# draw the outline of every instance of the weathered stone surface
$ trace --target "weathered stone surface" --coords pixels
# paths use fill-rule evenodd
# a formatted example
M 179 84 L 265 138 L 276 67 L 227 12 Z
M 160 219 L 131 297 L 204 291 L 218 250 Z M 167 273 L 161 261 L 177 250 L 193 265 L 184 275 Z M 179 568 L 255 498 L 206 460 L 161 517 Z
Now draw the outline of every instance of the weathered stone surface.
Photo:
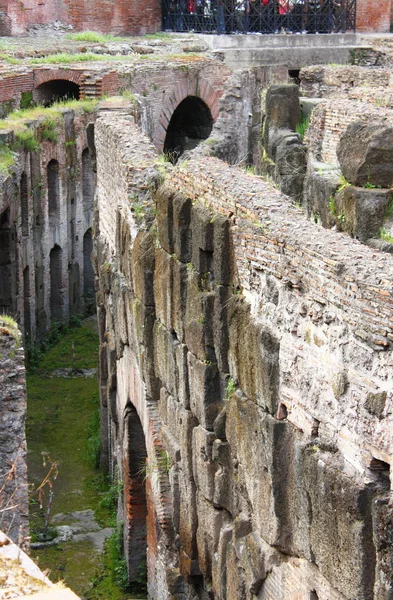
M 393 184 L 393 128 L 380 122 L 367 122 L 358 121 L 350 124 L 341 137 L 337 149 L 337 154 L 344 177 L 354 186 L 363 186 L 368 184 L 385 188 L 390 188 Z
M 214 422 L 222 406 L 221 398 L 219 373 L 216 366 L 211 364 L 207 364 L 195 358 L 193 354 L 188 352 L 188 365 L 190 398 L 190 407 L 200 423 L 206 429 L 212 431 L 214 426 Z
M 368 392 L 367 397 L 365 404 L 365 408 L 369 411 L 368 412 L 380 418 L 383 416 L 385 408 L 387 396 L 387 391 L 381 391 L 379 392 Z
M 278 173 L 278 179 L 281 185 L 281 189 L 283 193 L 289 196 L 297 202 L 301 202 L 303 195 L 303 185 L 306 172 L 306 148 L 299 140 L 299 136 L 295 134 L 284 136 L 277 146 L 275 158 L 276 166 Z
M 133 278 L 135 293 L 138 298 L 146 305 L 154 306 L 154 273 L 155 263 L 154 240 L 151 233 L 141 232 L 137 237 L 134 243 L 132 258 Z
M 393 201 L 393 195 L 390 190 L 372 189 L 367 189 L 351 186 L 347 186 L 335 195 L 335 211 L 342 229 L 349 232 L 352 236 L 364 241 L 377 235 L 382 226 L 389 206 Z

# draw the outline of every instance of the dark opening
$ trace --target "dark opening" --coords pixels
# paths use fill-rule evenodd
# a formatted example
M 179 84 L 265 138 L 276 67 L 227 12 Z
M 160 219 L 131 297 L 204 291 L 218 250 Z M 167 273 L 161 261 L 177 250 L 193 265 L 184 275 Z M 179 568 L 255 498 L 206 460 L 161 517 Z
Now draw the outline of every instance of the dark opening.
M 91 229 L 88 229 L 85 234 L 83 240 L 84 273 L 83 277 L 84 283 L 84 298 L 90 299 L 94 297 L 94 281 L 95 277 L 91 257 L 92 252 L 93 248 L 93 239 Z
M 147 541 L 147 502 L 146 485 L 148 473 L 147 454 L 144 433 L 139 417 L 134 407 L 129 404 L 126 417 L 126 426 L 128 450 L 128 463 L 125 474 L 124 489 L 124 496 L 126 520 L 125 539 L 125 554 L 127 559 L 129 582 L 136 582 L 140 577 L 141 565 L 146 564 Z
M 92 217 L 94 196 L 94 175 L 93 168 L 91 160 L 90 152 L 87 147 L 82 154 L 82 183 L 83 203 L 83 207 L 85 215 L 85 223 L 90 226 Z
M 23 272 L 23 287 L 24 309 L 24 328 L 25 340 L 28 341 L 31 335 L 31 303 L 30 280 L 30 270 L 28 265 Z
M 390 479 L 390 464 L 374 457 L 373 456 L 370 462 L 369 467 L 370 471 L 378 472 L 382 477 Z
M 28 236 L 29 232 L 28 204 L 28 189 L 27 176 L 24 171 L 21 176 L 20 183 L 20 196 L 21 214 L 21 218 L 22 236 Z
M 316 592 L 314 591 L 316 590 L 314 590 L 310 592 L 309 600 L 319 600 L 319 598 Z
M 80 95 L 80 89 L 78 85 L 71 81 L 58 79 L 60 80 L 53 80 L 40 84 L 34 91 L 34 100 L 44 106 L 49 106 L 55 102 L 65 100 L 75 99 L 79 101 Z
M 289 78 L 291 81 L 291 83 L 296 83 L 294 84 L 300 85 L 300 79 L 299 74 L 300 76 L 300 71 L 299 69 L 296 69 L 292 70 L 288 70 L 288 74 Z
M 4 313 L 11 314 L 12 310 L 12 291 L 11 248 L 11 229 L 9 208 L 0 215 L 0 283 L 0 313 Z
M 62 250 L 58 245 L 55 245 L 50 252 L 50 304 L 51 318 L 52 322 L 61 321 L 63 316 L 62 305 L 62 299 L 63 293 L 61 260 Z
M 48 194 L 48 208 L 50 220 L 53 218 L 58 218 L 60 209 L 60 197 L 59 174 L 59 163 L 55 160 L 51 160 L 47 166 Z
M 175 163 L 182 153 L 195 147 L 203 140 L 208 138 L 211 132 L 213 125 L 213 121 L 210 110 L 206 104 L 200 98 L 193 96 L 188 96 L 178 105 L 173 114 L 168 127 L 164 147 L 164 152 L 169 155 L 171 161 Z

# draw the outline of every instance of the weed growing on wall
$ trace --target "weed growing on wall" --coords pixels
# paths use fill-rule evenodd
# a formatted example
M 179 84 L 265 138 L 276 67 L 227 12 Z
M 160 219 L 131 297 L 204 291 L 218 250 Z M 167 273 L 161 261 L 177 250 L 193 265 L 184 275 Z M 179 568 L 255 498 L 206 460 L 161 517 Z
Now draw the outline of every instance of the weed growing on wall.
M 28 59 L 29 64 L 64 64 L 84 62 L 101 61 L 105 60 L 103 56 L 99 54 L 90 53 L 86 52 L 87 53 L 78 53 L 74 54 L 68 53 L 61 53 L 50 55 L 45 57 Z
M 379 230 L 378 237 L 384 241 L 391 243 L 393 243 L 393 238 L 390 233 L 386 228 L 383 227 Z
M 301 137 L 303 139 L 308 129 L 310 124 L 310 120 L 309 117 L 303 117 L 300 122 L 296 126 L 296 131 Z
M 24 129 L 15 132 L 15 148 L 19 150 L 23 149 L 27 152 L 39 152 L 40 146 L 34 131 L 30 129 Z
M 4 144 L 0 144 L 0 174 L 6 176 L 10 174 L 12 168 L 15 164 L 15 154 L 9 147 Z

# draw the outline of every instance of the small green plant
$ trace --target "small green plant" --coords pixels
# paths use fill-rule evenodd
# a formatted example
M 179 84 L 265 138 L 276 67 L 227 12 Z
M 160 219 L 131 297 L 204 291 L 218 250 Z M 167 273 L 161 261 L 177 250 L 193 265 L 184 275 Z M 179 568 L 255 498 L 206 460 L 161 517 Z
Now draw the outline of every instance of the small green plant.
M 255 165 L 247 165 L 244 169 L 244 170 L 247 175 L 251 175 L 253 176 L 257 175 L 256 169 Z
M 133 203 L 131 209 L 134 214 L 137 221 L 141 221 L 143 218 L 145 213 L 143 204 L 137 201 Z
M 230 377 L 228 380 L 228 382 L 226 390 L 226 395 L 227 399 L 229 399 L 236 389 L 236 386 L 234 380 Z
M 34 131 L 30 129 L 22 129 L 15 132 L 15 145 L 16 149 L 23 149 L 28 152 L 35 152 L 39 151 L 40 147 L 39 143 L 37 139 Z
M 310 118 L 308 117 L 303 117 L 300 122 L 296 125 L 296 131 L 301 137 L 303 139 L 309 127 L 310 123 Z
M 20 109 L 27 109 L 31 108 L 34 104 L 33 99 L 33 94 L 32 90 L 27 92 L 22 92 L 21 94 L 20 105 Z
M 340 223 L 345 223 L 345 214 L 342 210 L 339 215 L 338 214 L 337 218 Z
M 135 94 L 134 94 L 128 90 L 127 91 L 126 89 L 121 91 L 121 96 L 134 104 L 136 103 L 136 98 Z
M 66 37 L 71 40 L 76 41 L 81 41 L 95 43 L 104 43 L 113 41 L 115 38 L 111 35 L 106 35 L 93 31 L 87 30 L 82 32 L 74 33 L 69 33 Z
M 57 125 L 56 121 L 52 118 L 51 117 L 47 117 L 43 122 L 42 139 L 53 143 L 57 143 L 58 139 L 57 132 Z
M 386 242 L 393 243 L 393 238 L 390 233 L 386 228 L 383 227 L 379 230 L 378 237 Z
M 340 184 L 337 190 L 337 192 L 340 192 L 346 188 L 350 186 L 350 184 L 346 179 L 343 174 L 340 174 Z
M 76 144 L 75 140 L 68 140 L 65 142 L 65 146 L 66 148 L 75 146 Z

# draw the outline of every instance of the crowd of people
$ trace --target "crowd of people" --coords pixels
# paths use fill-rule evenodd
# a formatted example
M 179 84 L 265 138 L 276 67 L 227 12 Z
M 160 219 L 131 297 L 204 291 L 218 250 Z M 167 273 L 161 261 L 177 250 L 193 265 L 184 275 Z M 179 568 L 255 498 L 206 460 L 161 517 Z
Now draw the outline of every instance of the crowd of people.
M 285 32 L 300 33 L 321 33 L 342 32 L 355 29 L 355 0 L 164 0 L 164 30 L 228 33 L 246 33 L 250 32 L 273 33 Z

